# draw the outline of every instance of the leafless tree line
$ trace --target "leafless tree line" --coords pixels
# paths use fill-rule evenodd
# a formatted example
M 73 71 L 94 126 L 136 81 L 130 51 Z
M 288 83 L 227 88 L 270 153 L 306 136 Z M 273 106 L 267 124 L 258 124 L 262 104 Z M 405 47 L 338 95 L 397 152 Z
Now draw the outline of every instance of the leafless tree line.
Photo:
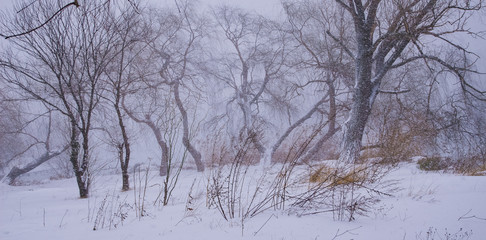
M 87 197 L 92 179 L 94 135 L 101 135 L 114 151 L 122 174 L 122 190 L 129 190 L 129 169 L 136 132 L 133 126 L 137 124 L 148 129 L 160 151 L 160 175 L 168 178 L 173 170 L 171 148 L 175 133 L 200 172 L 213 161 L 211 151 L 217 143 L 236 153 L 243 146 L 253 153 L 245 155 L 249 163 L 259 162 L 265 167 L 284 160 L 286 151 L 295 147 L 305 134 L 308 141 L 292 162 L 301 164 L 328 158 L 338 159 L 342 163 L 358 163 L 367 157 L 378 157 L 385 163 L 405 160 L 414 155 L 452 154 L 485 157 L 484 140 L 484 91 L 471 79 L 476 73 L 473 63 L 476 56 L 464 46 L 452 41 L 449 34 L 468 32 L 466 22 L 473 13 L 481 10 L 482 1 L 409 0 L 394 2 L 375 0 L 334 0 L 320 1 L 306 0 L 302 1 L 284 1 L 285 21 L 275 21 L 248 11 L 227 6 L 216 7 L 209 12 L 198 11 L 196 5 L 188 1 L 177 1 L 173 7 L 145 8 L 133 1 L 109 2 L 86 1 L 75 8 L 55 2 L 36 2 L 36 8 L 25 7 L 12 16 L 6 17 L 1 27 L 2 36 L 11 36 L 2 52 L 0 60 L 2 87 L 11 91 L 2 93 L 2 113 L 0 141 L 13 145 L 1 155 L 0 167 L 15 166 L 9 174 L 9 181 L 52 158 L 65 156 L 72 165 L 81 197 Z M 39 157 L 19 168 L 14 163 L 34 149 Z M 459 142 L 469 142 L 470 149 L 462 151 L 449 149 Z M 437 51 L 437 45 L 427 44 L 433 39 L 439 40 L 447 51 Z M 43 133 L 28 132 L 33 126 L 46 126 Z M 52 124 L 55 119 L 63 124 Z M 453 88 L 456 81 L 460 88 Z

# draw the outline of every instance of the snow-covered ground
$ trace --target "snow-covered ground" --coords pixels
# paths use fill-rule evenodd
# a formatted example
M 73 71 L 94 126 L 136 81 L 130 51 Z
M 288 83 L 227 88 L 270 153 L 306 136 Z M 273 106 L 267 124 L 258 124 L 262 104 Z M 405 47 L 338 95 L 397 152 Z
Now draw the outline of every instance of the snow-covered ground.
M 409 163 L 402 165 L 391 173 L 388 177 L 399 181 L 400 190 L 393 193 L 394 197 L 385 197 L 369 212 L 368 216 L 360 216 L 353 222 L 334 221 L 331 213 L 324 213 L 302 216 L 286 211 L 269 210 L 242 223 L 238 220 L 226 221 L 216 209 L 207 209 L 206 204 L 206 188 L 208 177 L 193 170 L 183 170 L 172 198 L 167 206 L 155 204 L 163 179 L 155 175 L 156 171 L 150 172 L 144 208 L 148 210 L 144 217 L 137 217 L 137 205 L 134 199 L 143 199 L 143 193 L 140 182 L 134 185 L 136 188 L 126 192 L 120 192 L 120 175 L 106 175 L 96 177 L 90 199 L 79 199 L 75 179 L 43 181 L 32 185 L 16 186 L 0 185 L 0 240 L 43 239 L 195 239 L 376 239 L 486 239 L 486 176 L 464 176 L 451 174 L 424 172 L 417 169 L 415 164 Z M 123 222 L 119 214 L 125 214 Z M 251 171 L 254 175 L 260 171 Z

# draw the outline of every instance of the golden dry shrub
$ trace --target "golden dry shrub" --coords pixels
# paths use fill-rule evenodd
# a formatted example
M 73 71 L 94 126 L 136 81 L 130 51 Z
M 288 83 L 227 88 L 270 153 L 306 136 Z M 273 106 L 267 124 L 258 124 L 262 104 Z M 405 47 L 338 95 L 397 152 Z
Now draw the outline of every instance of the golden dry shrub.
M 460 174 L 470 176 L 486 176 L 486 157 L 484 156 L 479 155 L 475 155 L 473 156 L 466 156 L 458 160 L 453 164 L 451 164 L 454 170 L 454 172 Z
M 468 173 L 468 175 L 473 176 L 486 176 L 486 165 L 484 165 L 480 167 L 475 169 L 472 171 Z
M 316 183 L 320 184 L 325 183 L 329 184 L 329 186 L 334 186 L 352 184 L 360 184 L 367 181 L 372 179 L 373 174 L 374 170 L 371 168 L 364 165 L 359 166 L 355 166 L 348 168 L 336 168 L 323 165 L 313 171 L 311 171 L 309 177 L 309 183 Z

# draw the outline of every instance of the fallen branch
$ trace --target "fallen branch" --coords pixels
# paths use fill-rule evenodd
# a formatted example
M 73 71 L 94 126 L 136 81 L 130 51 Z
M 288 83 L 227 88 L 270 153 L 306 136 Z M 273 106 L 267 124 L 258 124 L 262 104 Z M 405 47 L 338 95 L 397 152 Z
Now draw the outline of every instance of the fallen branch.
M 352 235 L 358 235 L 352 232 L 352 231 L 356 230 L 362 227 L 363 226 L 360 226 L 349 230 L 343 231 L 345 232 L 340 233 L 340 229 L 338 229 L 335 235 L 332 239 L 333 240 L 337 239 L 339 237 L 343 236 L 343 235 L 348 233 Z
M 468 215 L 472 210 L 471 208 L 469 211 L 460 217 L 459 216 L 458 221 L 466 219 L 475 219 L 482 220 L 486 221 L 486 218 L 477 217 L 476 215 L 469 216 L 465 216 Z

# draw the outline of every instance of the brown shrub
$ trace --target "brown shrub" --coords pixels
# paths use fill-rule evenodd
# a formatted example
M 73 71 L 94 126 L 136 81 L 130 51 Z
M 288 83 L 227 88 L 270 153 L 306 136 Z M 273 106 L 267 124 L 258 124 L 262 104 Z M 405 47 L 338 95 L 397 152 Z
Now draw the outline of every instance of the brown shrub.
M 315 171 L 313 173 L 312 171 L 309 177 L 309 182 L 314 183 L 328 183 L 330 187 L 341 185 L 355 184 L 359 184 L 364 182 L 372 177 L 370 172 L 371 168 L 369 169 L 365 166 L 361 166 L 355 167 L 348 169 L 341 169 L 330 167 L 324 165 L 320 167 Z
M 454 172 L 459 174 L 471 176 L 486 176 L 486 157 L 478 156 L 480 155 L 476 155 L 474 156 L 464 157 L 458 160 L 453 164 L 452 165 L 453 170 L 454 168 Z

